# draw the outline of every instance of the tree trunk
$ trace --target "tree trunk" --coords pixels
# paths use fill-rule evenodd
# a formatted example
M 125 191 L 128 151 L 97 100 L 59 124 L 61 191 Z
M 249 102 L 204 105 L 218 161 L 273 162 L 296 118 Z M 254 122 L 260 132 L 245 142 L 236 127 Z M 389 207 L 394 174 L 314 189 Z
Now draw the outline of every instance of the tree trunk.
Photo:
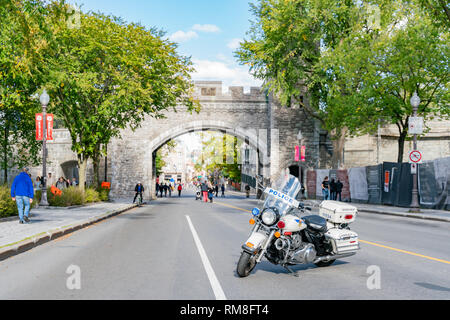
M 5 125 L 4 131 L 3 158 L 2 164 L 4 172 L 4 184 L 7 185 L 8 183 L 8 144 L 9 132 L 8 125 Z
M 99 157 L 97 157 L 97 158 L 93 160 L 93 167 L 94 171 L 93 182 L 94 189 L 95 187 L 97 189 L 99 186 L 100 177 L 100 173 L 99 169 L 100 169 L 99 161 Z
M 344 151 L 346 136 L 347 132 L 348 132 L 347 128 L 344 128 L 337 131 L 338 129 L 333 130 L 331 133 L 332 137 L 333 149 L 333 153 L 331 161 L 332 161 L 332 168 L 336 169 L 340 169 L 344 167 Z
M 400 134 L 398 141 L 398 163 L 403 163 L 403 158 L 405 142 L 408 133 L 404 128 L 403 130 Z
M 88 160 L 83 158 L 82 156 L 78 158 L 79 172 L 79 189 L 80 187 L 82 191 L 85 191 L 86 176 L 87 168 L 87 164 Z

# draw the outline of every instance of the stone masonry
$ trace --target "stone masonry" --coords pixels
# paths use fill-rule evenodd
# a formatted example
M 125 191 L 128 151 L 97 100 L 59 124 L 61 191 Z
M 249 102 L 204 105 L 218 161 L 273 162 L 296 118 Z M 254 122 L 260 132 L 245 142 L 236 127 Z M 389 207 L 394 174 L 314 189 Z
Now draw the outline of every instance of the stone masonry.
M 332 150 L 331 143 L 326 132 L 321 129 L 319 123 L 308 115 L 299 107 L 288 108 L 279 106 L 272 97 L 256 87 L 250 88 L 250 92 L 246 93 L 243 87 L 230 87 L 228 94 L 223 94 L 222 82 L 204 81 L 195 83 L 195 98 L 199 100 L 202 108 L 200 113 L 189 113 L 184 105 L 180 105 L 174 110 L 167 111 L 165 119 L 155 119 L 149 116 L 142 124 L 140 128 L 134 131 L 127 129 L 122 131 L 121 138 L 112 140 L 108 146 L 107 178 L 112 187 L 111 193 L 114 198 L 132 197 L 137 182 L 143 183 L 146 188 L 146 198 L 150 198 L 153 193 L 156 181 L 154 159 L 156 151 L 172 139 L 187 133 L 210 130 L 222 131 L 244 140 L 257 154 L 256 172 L 267 178 L 272 178 L 278 174 L 281 169 L 298 166 L 303 173 L 310 169 L 329 167 Z M 64 129 L 55 129 L 54 134 L 55 140 L 48 143 L 48 169 L 56 178 L 62 176 L 69 178 L 77 175 L 76 155 L 71 151 L 71 142 L 69 132 Z M 347 140 L 344 154 L 345 168 L 376 163 L 377 137 L 366 136 Z M 445 121 L 427 136 L 427 141 L 419 142 L 419 146 L 426 146 L 428 152 L 427 160 L 449 155 L 449 122 Z M 379 161 L 390 161 L 396 153 L 394 133 L 391 128 L 383 128 L 381 137 Z M 303 137 L 301 144 L 306 146 L 306 163 L 295 162 L 295 146 L 301 143 L 297 137 L 300 130 Z M 88 165 L 87 184 L 92 181 L 92 164 Z M 41 168 L 31 168 L 33 177 L 40 175 Z M 99 166 L 102 173 L 105 169 L 104 158 Z M 303 102 L 308 103 L 306 91 Z M 15 170 L 9 177 L 14 177 Z

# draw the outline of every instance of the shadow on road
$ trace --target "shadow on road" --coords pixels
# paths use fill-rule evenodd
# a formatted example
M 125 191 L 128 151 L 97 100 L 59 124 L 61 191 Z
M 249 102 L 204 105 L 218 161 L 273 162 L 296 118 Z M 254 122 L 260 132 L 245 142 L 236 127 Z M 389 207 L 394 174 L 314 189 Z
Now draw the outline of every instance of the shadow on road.
M 429 283 L 417 282 L 414 283 L 414 284 L 421 287 L 432 290 L 439 291 L 450 292 L 450 288 L 444 287 L 438 285 L 434 285 Z

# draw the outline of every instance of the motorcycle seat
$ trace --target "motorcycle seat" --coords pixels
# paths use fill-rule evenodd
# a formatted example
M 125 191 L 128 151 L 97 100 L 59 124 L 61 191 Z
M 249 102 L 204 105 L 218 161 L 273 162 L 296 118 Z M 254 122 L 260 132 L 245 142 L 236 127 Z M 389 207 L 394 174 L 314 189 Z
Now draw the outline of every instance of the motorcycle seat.
M 308 227 L 316 231 L 323 232 L 323 233 L 327 231 L 327 221 L 323 217 L 316 215 L 310 215 L 312 216 L 307 216 L 302 218 L 305 222 Z

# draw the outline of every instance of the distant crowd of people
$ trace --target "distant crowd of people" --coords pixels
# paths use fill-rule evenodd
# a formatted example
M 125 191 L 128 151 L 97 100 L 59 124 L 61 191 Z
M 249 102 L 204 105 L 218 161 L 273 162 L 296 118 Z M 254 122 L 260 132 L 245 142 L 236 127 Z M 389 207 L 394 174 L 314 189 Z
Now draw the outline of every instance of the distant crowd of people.
M 56 181 L 54 181 L 54 178 L 51 173 L 48 173 L 47 184 L 45 186 L 50 187 L 54 186 L 60 190 L 62 190 L 70 187 L 74 187 L 78 186 L 78 183 L 76 177 L 71 180 L 63 177 L 61 177 Z M 44 185 L 44 181 L 43 177 L 39 176 L 37 176 L 34 183 L 34 187 L 36 191 L 42 190 L 42 189 Z M 30 177 L 31 179 L 31 174 Z
M 163 197 L 163 193 L 166 198 L 168 194 L 170 198 L 172 196 L 172 192 L 178 191 L 178 196 L 181 197 L 181 195 L 183 188 L 183 184 L 181 183 L 176 184 L 178 185 L 173 185 L 170 183 L 160 183 L 162 184 L 156 183 L 156 196 Z
M 210 181 L 204 181 L 202 182 L 197 184 L 197 188 L 201 190 L 203 198 L 203 202 L 208 202 L 208 199 L 212 204 L 214 196 L 218 198 L 219 190 L 219 185 L 217 184 L 213 185 Z M 225 197 L 225 186 L 223 183 L 220 187 L 222 197 Z
M 330 183 L 329 178 L 327 175 L 322 183 L 321 188 L 322 186 L 322 193 L 325 201 L 326 200 L 342 201 L 342 195 L 343 183 L 338 179 L 339 180 L 332 179 Z

